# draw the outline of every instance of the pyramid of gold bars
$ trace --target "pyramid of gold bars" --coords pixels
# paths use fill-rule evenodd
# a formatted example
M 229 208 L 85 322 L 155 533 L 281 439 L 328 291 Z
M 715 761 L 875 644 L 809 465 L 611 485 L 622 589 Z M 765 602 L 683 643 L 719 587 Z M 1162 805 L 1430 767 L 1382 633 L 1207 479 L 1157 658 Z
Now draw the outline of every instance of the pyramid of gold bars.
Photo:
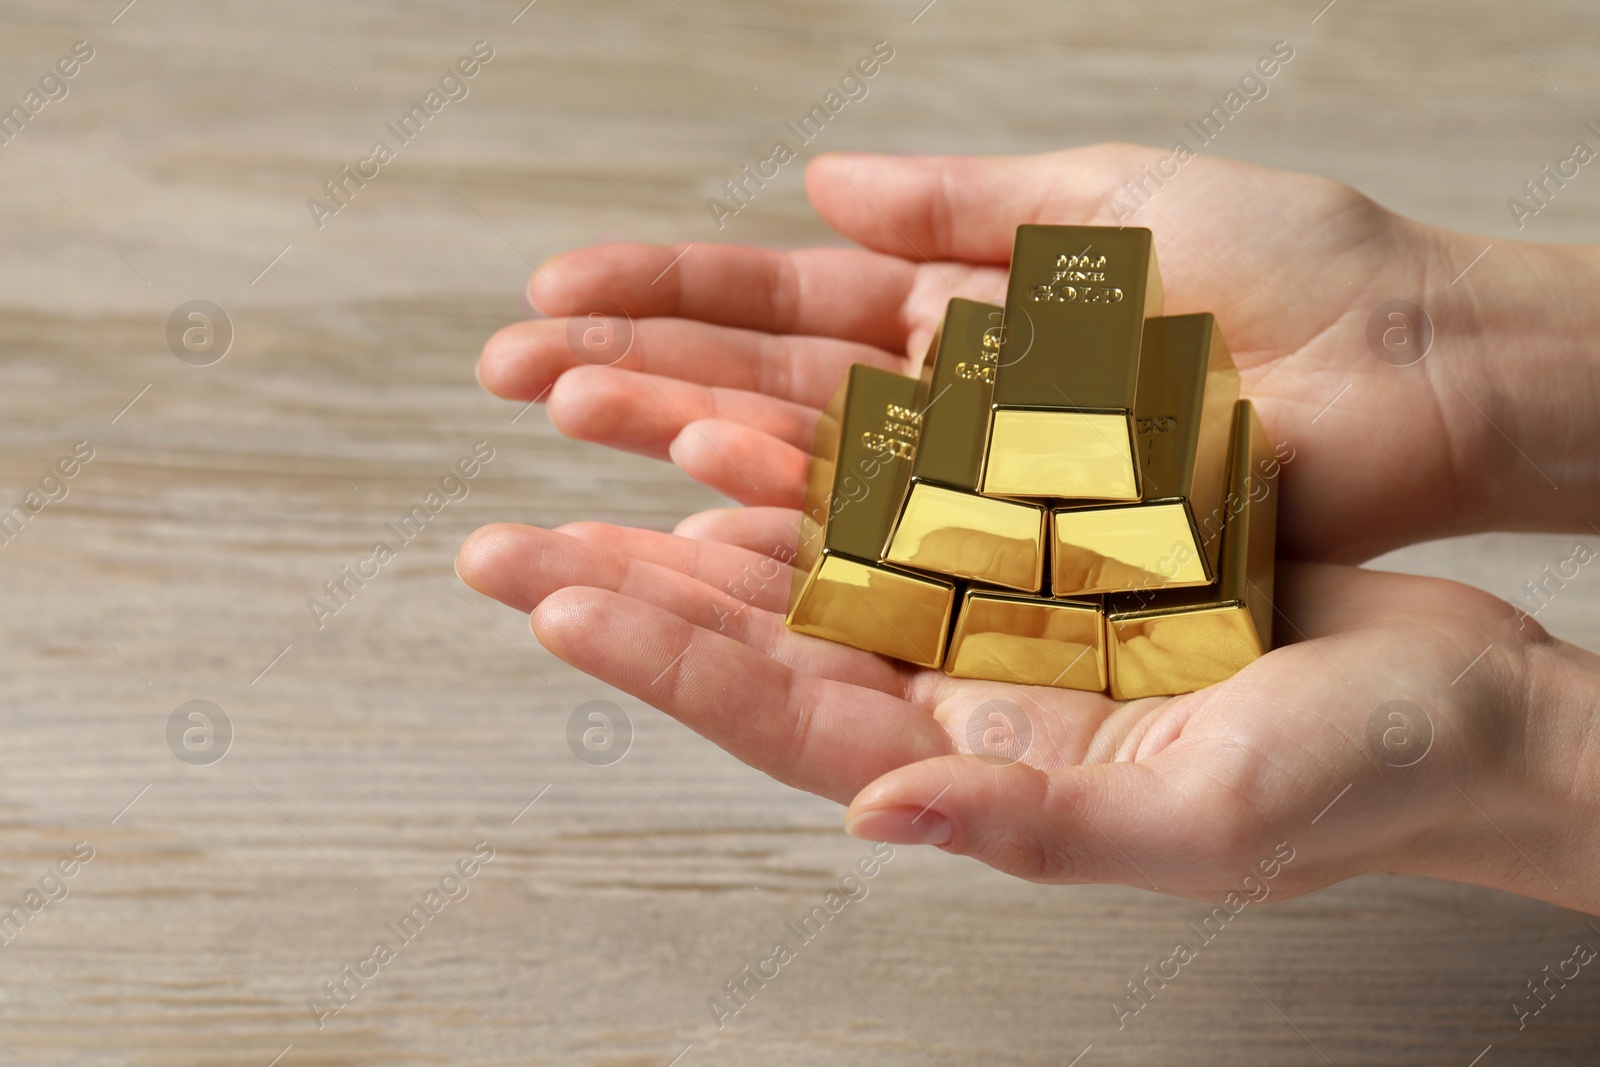
M 857 363 L 819 421 L 787 619 L 790 628 L 962 677 L 1094 691 L 1125 699 L 1193 691 L 1229 677 L 1271 647 L 1277 461 L 1211 314 L 1166 315 L 1150 230 L 1131 228 L 1028 225 L 1018 228 L 1004 307 L 952 298 L 917 379 Z

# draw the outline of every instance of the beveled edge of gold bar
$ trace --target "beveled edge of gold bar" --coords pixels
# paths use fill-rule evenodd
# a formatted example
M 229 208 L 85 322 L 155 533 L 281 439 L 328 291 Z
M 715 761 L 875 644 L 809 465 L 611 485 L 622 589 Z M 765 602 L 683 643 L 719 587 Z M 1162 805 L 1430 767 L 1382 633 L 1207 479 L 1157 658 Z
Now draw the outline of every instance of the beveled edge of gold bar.
M 1240 446 L 1246 457 L 1234 464 L 1233 476 L 1241 481 L 1252 500 L 1247 545 L 1237 568 L 1244 576 L 1244 587 L 1240 592 L 1255 623 L 1263 653 L 1273 648 L 1275 605 L 1276 545 L 1279 465 L 1275 450 L 1254 406 L 1247 398 L 1238 401 L 1239 420 L 1248 427 L 1248 447 Z M 1251 484 L 1258 475 L 1267 489 L 1261 501 L 1254 500 Z M 1221 551 L 1230 551 L 1225 542 Z
M 1194 477 L 1188 497 L 1192 519 L 1198 534 L 1200 516 L 1225 498 L 1230 477 L 1229 463 L 1233 435 L 1230 412 L 1237 411 L 1240 400 L 1241 377 L 1219 325 L 1213 317 L 1206 375 L 1206 392 L 1203 400 L 1202 421 L 1210 414 L 1214 424 L 1202 428 L 1202 439 L 1197 445 Z M 1208 550 L 1208 563 L 1214 573 L 1220 571 L 1219 545 L 1214 549 L 1202 538 L 1202 546 Z M 1213 396 L 1215 386 L 1222 388 Z
M 1230 445 L 1228 486 L 1218 511 L 1227 515 L 1217 535 L 1219 544 L 1218 586 L 1222 595 L 1245 604 L 1256 626 L 1263 650 L 1272 648 L 1274 609 L 1275 553 L 1279 466 L 1275 451 L 1251 400 L 1241 398 L 1236 404 Z
M 1156 317 L 1147 322 L 1140 367 L 1137 437 L 1141 457 L 1144 500 L 1179 499 L 1186 501 L 1196 533 L 1195 548 L 1206 556 L 1206 571 L 1213 579 L 1217 572 L 1218 539 L 1199 537 L 1198 517 L 1212 513 L 1224 498 L 1230 473 L 1229 458 L 1241 379 L 1214 315 L 1208 312 Z
M 1145 593 L 1150 599 L 1131 607 L 1140 592 L 1111 597 L 1107 605 L 1108 646 L 1111 658 L 1113 693 L 1128 693 L 1120 699 L 1187 691 L 1223 680 L 1272 648 L 1273 601 L 1277 494 L 1277 459 L 1254 406 L 1247 398 L 1237 401 L 1231 435 L 1227 501 L 1224 506 L 1232 514 L 1220 533 L 1222 541 L 1218 579 L 1209 587 Z M 1165 622 L 1191 622 L 1208 615 L 1229 621 L 1240 640 L 1233 646 L 1240 654 L 1218 665 L 1216 641 L 1207 649 L 1214 669 L 1210 674 L 1171 651 L 1175 643 L 1167 641 L 1169 665 L 1178 664 L 1167 677 L 1179 680 L 1138 685 L 1119 677 L 1118 650 L 1126 645 L 1127 627 L 1144 627 Z M 1252 487 L 1265 486 L 1259 500 Z
M 1060 599 L 1023 595 L 1004 591 L 969 587 L 962 594 L 960 607 L 942 668 L 950 676 L 1027 684 L 1102 693 L 1108 685 L 1107 666 L 1107 636 L 1103 606 L 1098 598 Z M 1027 610 L 1093 615 L 1094 643 L 1076 642 L 1086 650 L 1093 649 L 1094 657 L 1080 666 L 1084 655 L 1082 651 L 1064 668 L 1056 672 L 1051 664 L 1039 674 L 1023 676 L 1012 670 L 995 669 L 987 672 L 980 666 L 962 667 L 959 661 L 968 638 L 967 628 L 973 604 L 981 602 L 994 605 L 1011 604 Z M 986 631 L 1017 640 L 1043 642 L 1048 640 L 1006 631 Z M 1055 671 L 1047 679 L 1045 672 Z
M 1142 484 L 1136 456 L 1132 413 L 997 407 L 992 417 L 982 494 L 988 496 L 1123 501 L 1139 501 Z
M 792 612 L 822 551 L 843 429 L 843 416 L 851 381 L 848 369 L 821 414 L 815 428 L 803 507 L 796 534 L 797 539 L 787 611 Z
M 924 361 L 918 404 L 924 420 L 923 431 L 912 466 L 912 477 L 973 493 L 979 490 L 989 437 L 989 425 L 1003 311 L 1001 306 L 954 296 L 948 302 Z
M 921 570 L 1032 593 L 1040 591 L 1046 554 L 1047 514 L 1042 504 L 980 495 L 924 480 L 913 479 L 883 557 L 884 561 Z M 1008 542 L 1031 542 L 1031 552 L 1024 546 L 1008 560 Z M 988 566 L 977 566 L 974 556 L 988 556 Z M 950 534 L 938 544 L 928 544 L 942 533 Z
M 1106 636 L 1110 696 L 1119 701 L 1192 692 L 1227 680 L 1269 650 L 1260 641 L 1250 610 L 1243 602 L 1234 600 L 1195 606 L 1184 610 L 1108 614 Z M 1152 640 L 1145 631 L 1150 628 L 1169 629 L 1177 625 L 1192 634 L 1197 626 L 1211 630 L 1204 641 L 1186 642 L 1195 647 L 1189 656 L 1173 651 L 1174 642 L 1165 641 L 1164 662 L 1157 664 L 1143 663 L 1133 648 L 1134 640 Z M 1138 628 L 1131 637 L 1126 628 Z
M 1118 623 L 1136 623 L 1154 619 L 1196 615 L 1215 610 L 1232 609 L 1243 609 L 1248 611 L 1248 606 L 1243 598 L 1219 596 L 1212 599 L 1197 598 L 1182 604 L 1164 604 L 1157 598 L 1143 607 L 1123 610 L 1107 605 L 1108 622 L 1114 620 Z M 1192 593 L 1209 587 L 1194 587 L 1176 591 L 1183 593 Z M 1150 591 L 1159 594 L 1160 590 Z
M 794 595 L 784 621 L 790 629 L 925 667 L 938 668 L 944 660 L 956 595 L 956 583 L 881 563 L 869 563 L 825 549 L 801 581 L 801 590 Z M 833 585 L 845 585 L 857 592 L 859 602 L 840 612 L 829 613 L 829 605 L 815 602 L 820 589 L 830 581 L 829 572 L 856 572 L 870 581 L 872 576 L 888 579 L 899 586 L 943 599 L 940 609 L 922 620 L 926 631 L 910 635 L 852 582 L 834 580 Z M 892 632 L 900 641 L 886 637 Z
M 921 418 L 917 410 L 918 383 L 915 379 L 859 362 L 849 369 L 849 390 L 844 404 L 823 542 L 828 549 L 858 559 L 875 561 L 880 557 L 903 500 L 920 435 Z
M 880 555 L 903 499 L 919 432 L 920 418 L 915 411 L 918 381 L 862 362 L 851 365 L 817 424 L 808 476 L 805 507 L 797 534 L 795 577 L 790 586 L 791 605 L 799 598 L 807 574 L 823 550 L 875 561 Z
M 1206 586 L 1216 579 L 1187 500 L 1165 499 L 1112 507 L 1074 506 L 1051 508 L 1051 584 L 1056 596 L 1103 594 L 1163 588 Z M 1142 551 L 1130 551 L 1127 543 L 1143 539 Z M 1102 520 L 1102 530 L 1091 530 L 1097 519 Z M 1156 520 L 1164 526 L 1164 531 L 1153 528 Z M 1130 556 L 1144 555 L 1143 561 L 1130 560 Z M 1069 542 L 1066 530 L 1076 526 Z

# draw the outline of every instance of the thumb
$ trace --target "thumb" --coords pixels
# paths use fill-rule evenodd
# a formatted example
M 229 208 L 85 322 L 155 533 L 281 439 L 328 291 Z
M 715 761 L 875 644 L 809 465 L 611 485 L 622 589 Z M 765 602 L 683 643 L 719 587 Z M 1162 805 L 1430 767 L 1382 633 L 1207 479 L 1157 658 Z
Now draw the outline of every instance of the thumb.
M 896 844 L 934 844 L 949 852 L 970 856 L 1000 870 L 1031 881 L 1060 884 L 1118 883 L 1201 899 L 1212 896 L 1233 869 L 1234 851 L 1244 854 L 1257 846 L 1255 836 L 1210 803 L 1198 803 L 1148 764 L 1127 762 L 1068 766 L 1046 771 L 1021 763 L 1004 763 L 991 756 L 955 755 L 928 759 L 888 772 L 860 791 L 846 813 L 846 831 L 857 837 Z M 1210 809 L 1206 821 L 1193 817 Z
M 1114 223 L 1107 204 L 1121 183 L 1138 173 L 1139 166 L 1161 156 L 1156 150 L 1131 145 L 1105 144 L 1036 155 L 977 157 L 953 156 L 899 157 L 864 153 L 823 154 L 812 161 L 805 172 L 808 194 L 819 215 L 843 236 L 869 248 L 907 258 L 989 264 L 1008 264 L 1017 225 L 1044 221 L 1066 224 Z

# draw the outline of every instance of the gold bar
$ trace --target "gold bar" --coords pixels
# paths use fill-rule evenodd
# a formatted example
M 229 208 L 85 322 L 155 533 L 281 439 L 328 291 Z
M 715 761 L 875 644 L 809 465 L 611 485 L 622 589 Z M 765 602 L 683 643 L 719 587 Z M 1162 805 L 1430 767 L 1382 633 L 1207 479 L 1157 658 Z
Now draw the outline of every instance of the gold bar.
M 1065 595 L 1207 585 L 1215 579 L 1219 543 L 1217 515 L 1224 496 L 1233 410 L 1239 394 L 1239 376 L 1212 314 L 1152 318 L 1146 323 L 1139 369 L 1137 439 L 1143 484 L 1143 502 L 1131 505 L 1063 508 L 1052 512 L 1052 588 Z
M 1120 700 L 1193 691 L 1224 680 L 1270 649 L 1273 619 L 1273 574 L 1277 497 L 1277 459 L 1251 402 L 1242 399 L 1236 406 L 1232 430 L 1227 497 L 1222 507 L 1227 517 L 1221 532 L 1218 580 L 1207 587 L 1173 590 L 1144 590 L 1107 597 L 1110 694 Z
M 1141 228 L 1023 225 L 1017 230 L 1006 298 L 1004 332 L 996 375 L 988 456 L 982 490 L 985 495 L 1131 501 L 1141 499 L 1139 467 L 1135 457 L 1135 416 L 1141 341 L 1146 319 L 1161 314 L 1163 294 L 1150 230 Z
M 818 423 L 786 622 L 794 630 L 929 667 L 942 664 L 955 594 L 954 583 L 910 573 L 877 561 L 903 497 L 920 435 L 916 380 L 862 364 L 853 366 Z
M 1107 672 L 1105 616 L 1099 597 L 1074 601 L 1018 595 L 995 590 L 967 588 L 943 670 L 952 676 L 1100 692 L 1107 688 Z
M 1031 593 L 1040 590 L 1044 563 L 1046 513 L 1040 505 L 978 495 L 984 464 L 1003 308 L 957 297 L 951 300 L 925 360 L 919 393 L 922 430 L 903 507 L 882 555 L 884 561 Z

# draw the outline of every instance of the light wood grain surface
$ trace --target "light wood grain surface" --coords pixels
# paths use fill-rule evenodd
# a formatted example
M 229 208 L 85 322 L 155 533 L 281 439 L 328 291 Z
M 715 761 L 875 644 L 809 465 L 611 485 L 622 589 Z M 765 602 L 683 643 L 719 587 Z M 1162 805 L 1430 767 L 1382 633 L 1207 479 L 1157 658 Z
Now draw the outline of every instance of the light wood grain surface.
M 706 1003 L 814 907 L 867 847 L 842 835 L 838 808 L 768 781 L 648 708 L 574 672 L 537 647 L 521 617 L 464 590 L 449 565 L 464 534 L 490 519 L 549 524 L 595 516 L 663 528 L 716 499 L 664 465 L 564 441 L 543 416 L 481 394 L 470 369 L 483 338 L 520 315 L 528 266 L 556 250 L 607 238 L 795 244 L 829 239 L 805 205 L 796 164 L 718 235 L 703 202 L 881 39 L 896 58 L 812 147 L 964 152 L 1028 151 L 1111 138 L 1168 143 L 1280 37 L 1298 56 L 1214 151 L 1351 180 L 1389 206 L 1496 240 L 1516 233 L 1504 201 L 1597 118 L 1593 4 L 1499 0 L 1073 3 L 896 0 L 865 3 L 603 2 L 492 0 L 329 4 L 281 0 L 15 0 L 0 7 L 0 104 L 10 107 L 81 39 L 96 55 L 0 154 L 0 505 L 19 499 L 82 440 L 95 456 L 0 552 L 0 910 L 12 908 L 81 840 L 95 856 L 0 949 L 0 1063 L 33 1065 L 816 1064 L 1590 1064 L 1600 1050 L 1600 978 L 1584 974 L 1521 1033 L 1510 1005 L 1528 979 L 1599 933 L 1579 915 L 1493 892 L 1405 878 L 1366 878 L 1284 906 L 1250 908 L 1122 1031 L 1109 1003 L 1207 909 L 1134 889 L 1032 887 L 947 855 L 902 848 L 856 901 L 720 1031 Z M 481 39 L 496 57 L 322 230 L 304 204 Z M 495 449 L 483 472 L 319 631 L 305 604 L 480 441 Z M 1412 548 L 1385 564 L 1479 583 L 1505 597 L 1569 550 L 1571 538 L 1494 536 Z M 495 858 L 321 1030 L 306 1001 L 355 964 L 481 840 Z M 223 306 L 236 338 L 215 366 L 186 366 L 167 349 L 168 314 L 193 298 Z M 591 699 L 611 699 L 632 719 L 632 750 L 612 766 L 586 766 L 567 747 L 568 717 Z M 168 717 L 197 698 L 222 707 L 236 735 L 224 760 L 191 767 L 168 749 Z M 1521 236 L 1600 241 L 1600 173 L 1583 173 Z M 1540 617 L 1559 635 L 1600 649 L 1600 578 L 1588 572 Z

